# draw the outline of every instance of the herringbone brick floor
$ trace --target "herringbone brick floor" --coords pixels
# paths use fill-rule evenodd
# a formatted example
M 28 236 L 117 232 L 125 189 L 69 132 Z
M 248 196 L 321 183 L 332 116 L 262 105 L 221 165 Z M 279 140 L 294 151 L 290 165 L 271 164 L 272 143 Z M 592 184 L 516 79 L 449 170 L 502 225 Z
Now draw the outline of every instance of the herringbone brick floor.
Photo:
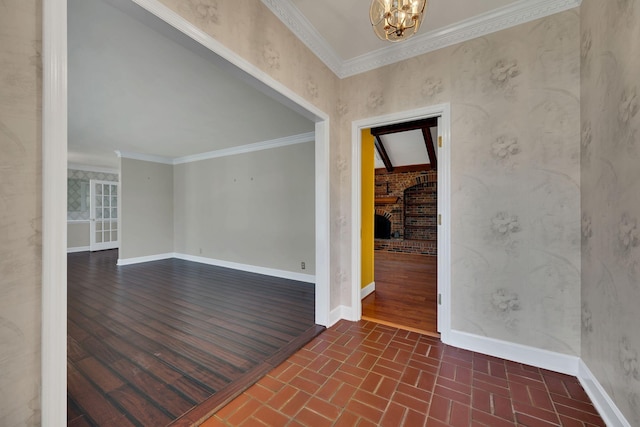
M 341 321 L 312 341 L 290 358 L 202 424 L 206 427 L 223 426 L 361 426 L 429 426 L 546 427 L 555 426 L 588 427 L 605 425 L 576 378 L 444 345 L 438 339 L 366 321 L 354 322 Z

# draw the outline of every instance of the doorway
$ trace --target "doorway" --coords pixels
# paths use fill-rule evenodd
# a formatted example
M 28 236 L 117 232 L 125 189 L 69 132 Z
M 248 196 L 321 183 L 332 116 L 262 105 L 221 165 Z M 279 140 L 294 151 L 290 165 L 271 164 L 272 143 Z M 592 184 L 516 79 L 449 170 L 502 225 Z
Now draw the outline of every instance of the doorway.
M 43 202 L 42 331 L 42 418 L 44 426 L 63 425 L 66 421 L 66 333 L 67 311 L 66 228 L 67 126 L 67 0 L 52 0 L 43 4 L 43 153 Z M 330 320 L 329 289 L 329 126 L 328 115 L 311 103 L 266 74 L 166 7 L 156 0 L 137 0 L 136 3 L 177 29 L 185 35 L 197 41 L 205 48 L 219 55 L 234 72 L 269 95 L 298 111 L 315 122 L 315 257 L 316 261 L 315 320 L 317 324 L 328 325 Z
M 90 251 L 95 251 L 118 248 L 119 244 L 118 217 L 119 219 L 118 196 L 119 183 L 115 182 L 96 180 L 90 180 Z
M 438 165 L 437 150 L 439 116 L 362 130 L 362 287 L 367 289 L 362 296 L 362 315 L 364 319 L 428 335 L 440 337 L 437 331 L 437 225 L 438 208 L 437 203 Z
M 362 300 L 378 287 L 377 278 L 372 284 L 363 286 L 362 268 L 363 254 L 361 233 L 364 233 L 365 226 L 362 222 L 362 199 L 364 191 L 362 187 L 362 155 L 363 151 L 362 140 L 362 130 L 383 127 L 391 128 L 400 126 L 405 123 L 438 118 L 438 134 L 434 142 L 435 156 L 437 163 L 437 176 L 435 180 L 437 187 L 437 226 L 434 231 L 437 235 L 435 246 L 437 257 L 431 268 L 431 273 L 437 275 L 435 289 L 437 329 L 443 342 L 447 342 L 450 329 L 450 276 L 451 272 L 450 241 L 451 229 L 450 216 L 450 104 L 442 104 L 434 106 L 359 120 L 352 123 L 352 225 L 352 310 L 354 319 L 360 319 L 363 315 Z M 390 260 L 387 268 L 392 275 L 399 275 L 398 265 L 406 266 L 411 263 Z M 382 209 L 375 209 L 374 212 L 382 216 L 394 215 Z M 391 237 L 395 233 L 392 226 Z M 400 217 L 404 218 L 404 211 Z

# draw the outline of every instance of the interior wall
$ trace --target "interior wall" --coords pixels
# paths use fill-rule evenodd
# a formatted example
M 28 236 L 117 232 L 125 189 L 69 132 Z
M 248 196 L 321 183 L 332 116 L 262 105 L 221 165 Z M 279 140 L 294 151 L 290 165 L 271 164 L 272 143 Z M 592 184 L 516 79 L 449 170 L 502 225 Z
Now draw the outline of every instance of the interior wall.
M 266 150 L 176 165 L 174 187 L 175 225 L 174 229 L 175 251 L 179 253 L 306 274 L 315 274 L 315 142 L 309 142 Z M 303 261 L 306 269 L 300 268 Z
M 362 161 L 361 168 L 361 184 L 362 188 L 361 197 L 361 238 L 362 242 L 361 247 L 361 287 L 363 288 L 374 282 L 374 217 L 375 213 L 374 198 L 374 166 L 375 162 L 374 145 L 374 138 L 369 129 L 363 129 L 361 132 L 361 141 L 362 145 L 361 150 Z
M 596 0 L 584 0 L 581 9 L 582 54 L 581 109 L 582 133 L 581 148 L 582 254 L 582 358 L 632 426 L 640 425 L 640 311 L 637 306 L 640 301 L 640 198 L 640 101 L 638 95 L 640 68 L 640 4 L 632 1 L 603 2 Z
M 126 259 L 154 255 L 170 253 L 174 252 L 174 244 L 173 237 L 174 231 L 173 182 L 174 178 L 173 165 L 163 164 L 125 158 L 121 158 L 120 205 L 120 240 L 119 259 Z
M 451 185 L 452 329 L 573 355 L 580 354 L 580 115 L 580 42 L 578 9 L 573 9 L 342 80 L 340 92 L 342 99 L 348 100 L 348 110 L 342 122 L 341 143 L 349 143 L 352 121 L 447 102 L 451 102 Z
M 348 161 L 350 148 L 339 144 L 337 124 L 340 120 L 347 103 L 337 103 L 339 79 L 296 37 L 270 11 L 260 0 L 248 0 L 240 2 L 212 1 L 187 2 L 180 0 L 159 0 L 165 5 L 216 39 L 227 48 L 290 89 L 330 116 L 330 212 L 331 223 L 330 238 L 330 262 L 331 266 L 330 289 L 330 310 L 350 301 L 350 240 L 344 238 L 350 231 L 348 219 L 350 215 Z M 243 22 L 241 32 L 236 22 Z
M 72 222 L 67 222 L 67 248 L 73 248 L 90 247 L 90 225 L 89 221 L 76 221 Z
M 42 199 L 41 104 L 42 95 L 41 36 L 42 12 L 39 0 L 6 0 L 0 6 L 0 104 L 0 236 L 0 328 L 0 426 L 40 426 L 41 314 L 41 241 Z

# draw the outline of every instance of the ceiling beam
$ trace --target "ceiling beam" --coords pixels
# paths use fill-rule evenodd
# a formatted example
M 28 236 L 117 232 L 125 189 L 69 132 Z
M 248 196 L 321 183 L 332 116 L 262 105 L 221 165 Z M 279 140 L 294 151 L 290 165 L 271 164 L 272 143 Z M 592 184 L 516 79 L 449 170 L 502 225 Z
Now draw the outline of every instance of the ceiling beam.
M 437 158 L 433 139 L 431 133 L 430 128 L 426 127 L 422 128 L 422 132 L 424 139 L 429 158 L 431 164 L 433 169 L 437 171 Z
M 394 173 L 417 172 L 422 172 L 432 170 L 432 165 L 428 163 L 423 164 L 402 166 L 394 167 Z M 385 168 L 375 168 L 375 174 L 378 175 L 389 174 Z
M 384 164 L 387 171 L 389 172 L 393 172 L 394 168 L 387 153 L 379 135 L 374 135 L 375 137 L 375 146 Z
M 438 120 L 437 116 L 431 118 L 423 119 L 411 122 L 393 124 L 391 125 L 377 127 L 371 129 L 371 134 L 374 136 L 378 136 L 382 135 L 395 133 L 415 130 L 419 130 L 424 128 L 428 128 L 437 126 Z

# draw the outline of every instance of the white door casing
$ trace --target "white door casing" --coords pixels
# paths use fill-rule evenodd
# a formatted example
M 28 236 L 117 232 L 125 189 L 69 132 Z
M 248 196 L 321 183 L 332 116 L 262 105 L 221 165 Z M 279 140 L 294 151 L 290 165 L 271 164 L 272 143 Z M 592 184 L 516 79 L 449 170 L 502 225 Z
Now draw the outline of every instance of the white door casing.
M 442 136 L 442 146 L 438 145 L 437 157 L 438 161 L 438 213 L 441 217 L 441 223 L 438 227 L 438 292 L 441 303 L 438 307 L 438 328 L 443 342 L 448 343 L 451 326 L 451 219 L 451 178 L 450 133 L 451 121 L 450 104 L 446 103 L 392 114 L 362 119 L 352 122 L 352 198 L 351 272 L 352 285 L 350 313 L 351 320 L 356 321 L 361 319 L 362 310 L 360 294 L 361 280 L 361 207 L 362 188 L 361 177 L 361 130 L 363 129 L 435 117 L 439 117 L 438 124 L 438 141 Z
M 120 210 L 118 202 L 119 185 L 117 182 L 94 180 L 90 180 L 90 251 L 94 251 L 118 248 L 120 239 L 119 222 L 119 212 Z

